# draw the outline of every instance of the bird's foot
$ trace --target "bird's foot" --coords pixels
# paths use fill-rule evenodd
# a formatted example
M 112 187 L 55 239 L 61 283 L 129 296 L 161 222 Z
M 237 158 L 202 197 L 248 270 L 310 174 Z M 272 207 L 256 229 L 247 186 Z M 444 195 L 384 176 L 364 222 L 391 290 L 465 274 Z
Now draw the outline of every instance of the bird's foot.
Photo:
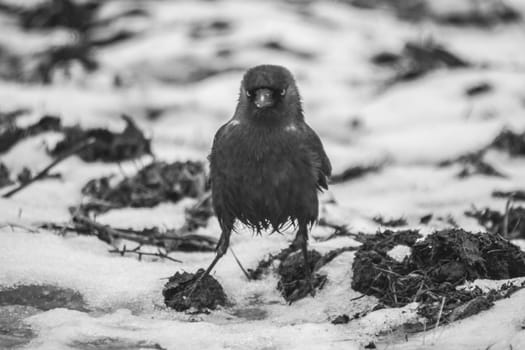
M 204 276 L 202 272 L 205 272 L 202 270 L 198 271 L 201 272 L 199 276 L 199 274 L 195 275 L 192 279 L 187 282 L 189 285 L 187 290 L 189 290 L 189 291 L 184 297 L 184 299 L 191 299 L 191 297 L 194 293 L 195 291 L 198 287 L 202 280 Z
M 200 280 L 196 280 L 198 281 L 194 281 L 188 293 L 184 298 L 187 299 L 191 299 L 191 297 L 197 288 L 200 282 Z

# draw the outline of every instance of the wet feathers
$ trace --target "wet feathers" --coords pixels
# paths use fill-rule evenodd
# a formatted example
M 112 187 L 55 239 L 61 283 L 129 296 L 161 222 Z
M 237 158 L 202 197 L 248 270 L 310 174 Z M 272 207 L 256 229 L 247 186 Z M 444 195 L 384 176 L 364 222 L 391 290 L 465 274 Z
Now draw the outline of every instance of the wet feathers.
M 287 69 L 279 66 L 264 65 L 255 67 L 247 71 L 242 80 L 237 108 L 232 118 L 217 131 L 209 158 L 213 205 L 217 216 L 223 230 L 231 230 L 236 219 L 258 232 L 269 228 L 278 231 L 288 224 L 310 225 L 316 221 L 318 216 L 318 202 L 317 191 L 328 188 L 328 179 L 331 173 L 331 166 L 320 139 L 304 120 L 300 96 L 293 77 Z

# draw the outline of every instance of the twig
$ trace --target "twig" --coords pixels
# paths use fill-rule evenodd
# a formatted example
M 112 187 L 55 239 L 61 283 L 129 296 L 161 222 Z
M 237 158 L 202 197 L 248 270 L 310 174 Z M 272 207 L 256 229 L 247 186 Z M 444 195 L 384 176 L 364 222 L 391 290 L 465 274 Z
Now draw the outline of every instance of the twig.
M 393 271 L 384 269 L 379 267 L 378 266 L 374 264 L 374 268 L 378 270 L 386 273 L 389 274 L 401 277 L 402 275 Z
M 94 144 L 96 140 L 93 138 L 88 138 L 78 144 L 69 151 L 61 155 L 45 168 L 26 182 L 22 183 L 14 189 L 1 196 L 4 198 L 9 198 L 18 192 L 27 187 L 34 182 L 46 176 L 49 171 L 55 166 L 70 156 L 75 154 L 90 146 Z
M 194 207 L 198 207 L 204 204 L 207 200 L 211 198 L 212 194 L 211 195 L 211 191 L 207 191 L 201 195 L 198 199 L 197 203 L 194 204 Z
M 392 287 L 392 289 L 395 305 L 398 305 L 397 290 L 396 292 L 395 281 L 393 284 L 390 280 L 390 276 L 388 276 L 388 279 Z
M 141 260 L 142 256 L 153 256 L 179 263 L 182 263 L 182 261 L 177 259 L 172 258 L 165 253 L 163 253 L 159 248 L 158 252 L 154 253 L 148 252 L 144 252 L 140 251 L 140 245 L 135 248 L 136 249 L 128 250 L 127 251 L 126 246 L 123 246 L 122 250 L 120 250 L 116 248 L 108 251 L 110 253 L 117 253 L 123 256 L 127 253 L 136 254 L 138 255 L 138 259 Z
M 446 298 L 447 297 L 443 296 L 439 311 L 438 316 L 435 327 L 436 331 L 438 329 L 442 315 L 445 302 Z
M 505 213 L 504 217 L 503 226 L 503 234 L 505 238 L 508 238 L 509 237 L 508 226 L 509 218 L 509 214 L 511 209 L 513 198 L 513 194 L 511 194 L 508 199 L 506 203 Z
M 423 280 L 422 280 L 418 288 L 418 289 L 414 295 L 413 300 L 412 298 L 412 302 L 416 302 L 418 297 L 419 296 L 421 292 L 425 281 Z
M 318 221 L 318 225 L 334 229 L 334 231 L 335 232 L 323 239 L 323 241 L 327 241 L 334 238 L 335 237 L 344 236 L 348 236 L 352 238 L 357 241 L 361 238 L 359 234 L 357 234 L 350 232 L 350 230 L 348 226 L 344 225 L 340 225 L 330 222 L 324 218 L 322 218 Z
M 365 297 L 366 296 L 368 295 L 365 294 L 363 294 L 361 295 L 350 299 L 350 301 L 355 301 Z
M 511 233 L 513 233 L 517 231 L 519 226 L 521 222 L 521 217 L 519 217 L 516 223 L 516 224 L 512 230 Z M 517 232 L 517 235 L 519 235 L 519 232 Z M 515 238 L 517 237 L 512 237 Z
M 252 279 L 248 273 L 245 269 L 236 255 L 231 247 L 230 246 L 230 251 L 232 254 L 232 255 L 240 268 L 248 280 L 252 280 Z
M 15 223 L 7 221 L 8 222 L 0 223 L 0 228 L 9 227 L 12 229 L 16 227 L 16 228 L 23 229 L 29 232 L 33 233 L 37 233 L 39 229 L 35 229 L 18 223 Z
M 441 334 L 437 334 L 439 327 L 440 321 L 442 317 L 444 305 L 445 304 L 446 296 L 443 296 L 439 311 L 438 316 L 434 330 L 434 341 L 435 343 L 442 334 L 443 334 L 444 330 L 442 330 Z

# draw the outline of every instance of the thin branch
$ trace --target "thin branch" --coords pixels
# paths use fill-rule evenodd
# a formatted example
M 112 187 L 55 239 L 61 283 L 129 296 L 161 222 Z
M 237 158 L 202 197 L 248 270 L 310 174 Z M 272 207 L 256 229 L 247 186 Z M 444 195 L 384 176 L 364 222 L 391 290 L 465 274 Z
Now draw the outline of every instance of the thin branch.
M 341 225 L 330 222 L 324 218 L 322 218 L 318 221 L 318 225 L 322 227 L 327 227 L 335 230 L 334 231 L 334 232 L 328 236 L 322 239 L 322 241 L 327 241 L 336 237 L 346 236 L 350 237 L 355 240 L 358 241 L 362 238 L 361 235 L 350 232 L 350 228 L 349 227 L 345 225 Z
M 12 228 L 10 229 L 17 228 L 22 229 L 28 231 L 26 232 L 37 233 L 39 229 L 35 229 L 28 226 L 23 225 L 23 224 L 11 222 L 7 221 L 7 222 L 0 223 L 0 228 L 8 227 Z
M 36 181 L 47 176 L 48 172 L 54 167 L 61 162 L 70 156 L 75 154 L 94 144 L 96 140 L 93 138 L 89 138 L 77 144 L 77 145 L 67 152 L 61 155 L 45 168 L 26 182 L 22 183 L 14 189 L 1 196 L 4 198 L 9 198 L 13 195 L 25 188 Z
M 167 253 L 164 253 L 159 249 L 156 253 L 146 252 L 139 251 L 141 246 L 137 246 L 135 249 L 129 250 L 126 249 L 126 246 L 125 246 L 120 250 L 116 248 L 108 251 L 110 253 L 117 253 L 123 256 L 128 253 L 135 254 L 137 255 L 139 260 L 141 260 L 142 256 L 151 256 L 158 257 L 162 259 L 166 259 L 174 262 L 181 263 L 182 263 L 182 261 L 177 259 L 175 259 L 167 255 Z
M 236 255 L 231 247 L 230 246 L 230 251 L 232 254 L 232 255 L 240 268 L 248 280 L 252 280 L 252 279 L 249 274 L 245 269 Z
M 510 195 L 506 203 L 505 213 L 503 223 L 503 234 L 505 238 L 508 238 L 509 236 L 508 226 L 509 220 L 509 214 L 512 207 L 513 198 L 513 194 L 511 195 Z
M 443 312 L 443 310 L 445 303 L 446 298 L 444 295 L 442 298 L 441 306 L 440 304 L 440 309 L 438 315 L 438 316 L 435 327 L 436 331 L 438 329 Z
M 350 299 L 350 301 L 354 301 L 358 300 L 367 296 L 366 294 L 363 294 L 361 295 Z

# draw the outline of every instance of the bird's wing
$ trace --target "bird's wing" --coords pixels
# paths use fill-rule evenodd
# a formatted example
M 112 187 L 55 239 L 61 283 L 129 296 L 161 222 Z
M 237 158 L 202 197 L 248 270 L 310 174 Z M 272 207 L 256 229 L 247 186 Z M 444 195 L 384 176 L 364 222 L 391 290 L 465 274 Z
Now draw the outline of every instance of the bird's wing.
M 314 155 L 318 163 L 318 180 L 317 185 L 321 188 L 328 189 L 328 179 L 331 175 L 332 171 L 332 167 L 330 161 L 327 156 L 322 143 L 319 137 L 312 128 L 306 125 L 306 140 L 307 146 Z
M 210 161 L 214 151 L 214 150 L 217 145 L 223 137 L 224 137 L 234 124 L 231 123 L 231 121 L 221 126 L 217 131 L 214 137 L 213 143 L 212 146 L 212 151 L 208 158 Z

